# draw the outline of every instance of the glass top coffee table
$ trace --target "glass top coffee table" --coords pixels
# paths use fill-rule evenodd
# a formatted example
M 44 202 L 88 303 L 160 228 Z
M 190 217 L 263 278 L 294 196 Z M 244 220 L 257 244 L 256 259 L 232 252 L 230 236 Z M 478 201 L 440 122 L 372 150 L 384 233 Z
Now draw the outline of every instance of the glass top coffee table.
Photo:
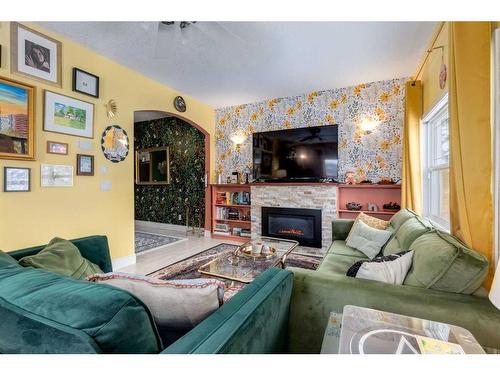
M 299 244 L 297 241 L 258 236 L 252 239 L 240 246 L 234 252 L 225 254 L 200 267 L 197 271 L 202 274 L 243 283 L 250 283 L 261 273 L 270 268 L 283 265 L 287 257 Z M 252 246 L 258 246 L 260 245 L 267 246 L 271 253 L 263 255 L 256 255 L 248 254 Z

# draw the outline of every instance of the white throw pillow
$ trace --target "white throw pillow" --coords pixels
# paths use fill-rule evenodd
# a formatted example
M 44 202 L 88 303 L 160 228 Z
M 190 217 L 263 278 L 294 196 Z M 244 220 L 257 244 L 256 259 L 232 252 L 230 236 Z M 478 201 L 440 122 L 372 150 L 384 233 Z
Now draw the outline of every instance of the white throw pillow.
M 357 272 L 356 278 L 372 280 L 398 285 L 402 285 L 407 274 L 412 264 L 413 250 L 402 255 L 395 254 L 388 257 L 375 258 L 376 261 L 369 262 L 367 261 L 362 263 Z M 391 260 L 381 260 L 381 259 L 392 257 L 394 258 Z
M 376 229 L 369 226 L 360 220 L 356 220 L 346 240 L 346 245 L 362 252 L 370 259 L 372 259 L 378 255 L 382 248 L 392 235 L 391 231 Z
M 224 292 L 224 282 L 213 279 L 165 280 L 143 276 L 117 272 L 102 274 L 97 274 L 87 277 L 88 281 L 111 285 L 129 292 L 141 300 L 150 310 L 157 325 L 163 327 L 171 327 L 177 329 L 191 329 L 213 312 L 221 305 Z

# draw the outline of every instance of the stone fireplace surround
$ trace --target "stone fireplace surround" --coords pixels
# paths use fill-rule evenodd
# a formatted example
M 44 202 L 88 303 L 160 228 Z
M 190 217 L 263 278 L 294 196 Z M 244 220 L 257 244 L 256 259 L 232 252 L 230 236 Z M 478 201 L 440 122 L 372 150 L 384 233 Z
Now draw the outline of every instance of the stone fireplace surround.
M 337 217 L 337 203 L 338 191 L 337 184 L 329 183 L 263 183 L 261 184 L 251 184 L 251 231 L 253 235 L 260 235 L 262 222 L 261 209 L 263 207 L 309 208 L 322 210 L 322 249 L 299 246 L 296 252 L 304 253 L 311 255 L 324 256 L 331 244 L 332 240 L 332 220 Z

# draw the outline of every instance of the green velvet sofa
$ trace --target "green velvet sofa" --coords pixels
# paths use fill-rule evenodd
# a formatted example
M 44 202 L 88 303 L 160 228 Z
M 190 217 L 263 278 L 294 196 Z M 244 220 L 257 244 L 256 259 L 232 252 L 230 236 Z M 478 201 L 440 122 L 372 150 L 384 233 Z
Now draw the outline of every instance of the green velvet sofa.
M 39 269 L 21 267 L 16 260 L 39 252 L 44 245 L 7 253 L 0 252 L 0 353 L 221 353 L 277 353 L 286 351 L 288 316 L 293 281 L 292 272 L 273 268 L 265 272 L 192 330 L 173 343 L 162 343 L 149 310 L 140 300 L 128 292 L 106 285 L 77 280 Z M 106 236 L 92 236 L 71 241 L 79 248 L 83 257 L 98 265 L 105 272 L 113 271 Z
M 414 250 L 413 263 L 403 285 L 394 285 L 344 276 L 348 268 L 358 260 L 367 260 L 364 254 L 346 245 L 345 240 L 353 224 L 354 220 L 338 219 L 333 221 L 333 242 L 321 264 L 316 271 L 296 268 L 290 268 L 294 274 L 294 280 L 288 331 L 288 350 L 292 353 L 320 353 L 324 331 L 331 311 L 342 313 L 344 305 L 356 305 L 426 319 L 457 325 L 468 329 L 488 352 L 498 352 L 500 348 L 500 311 L 491 304 L 481 286 L 488 271 L 488 263 L 486 259 L 470 249 L 451 236 L 436 229 L 428 222 L 409 210 L 403 210 L 392 217 L 388 230 L 393 232 L 392 237 L 382 250 L 384 255 L 395 253 L 405 250 Z

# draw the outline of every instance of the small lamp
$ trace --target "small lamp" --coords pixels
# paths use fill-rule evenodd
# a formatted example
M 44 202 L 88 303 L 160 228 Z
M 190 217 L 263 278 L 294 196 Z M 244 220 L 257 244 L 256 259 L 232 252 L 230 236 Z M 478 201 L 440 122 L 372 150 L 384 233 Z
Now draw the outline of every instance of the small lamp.
M 498 309 L 500 309 L 500 262 L 496 269 L 495 275 L 493 280 L 489 294 L 489 298 L 493 305 Z

